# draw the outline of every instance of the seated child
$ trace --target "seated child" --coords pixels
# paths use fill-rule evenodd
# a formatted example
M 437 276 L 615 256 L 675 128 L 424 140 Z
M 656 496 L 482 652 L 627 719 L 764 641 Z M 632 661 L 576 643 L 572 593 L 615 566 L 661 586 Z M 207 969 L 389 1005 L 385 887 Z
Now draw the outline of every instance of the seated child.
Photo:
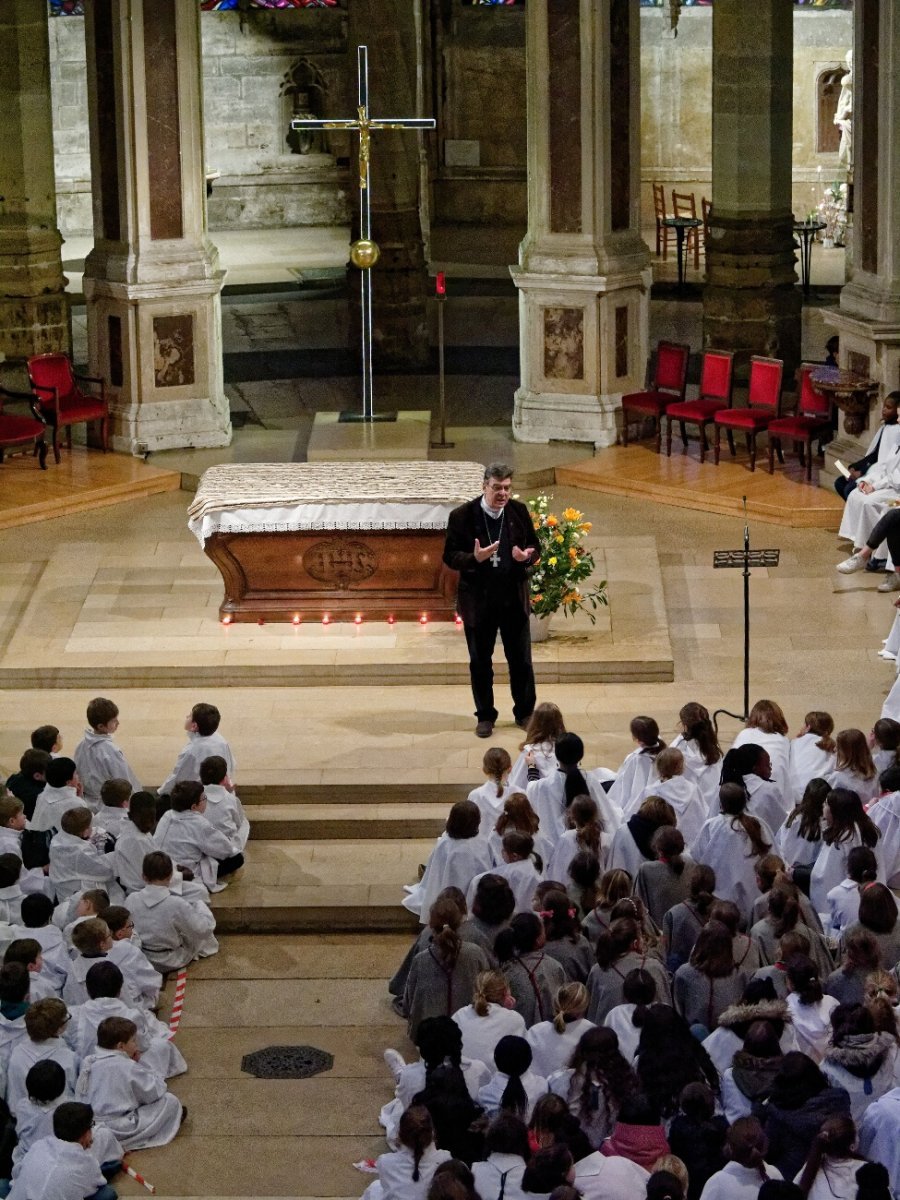
M 23 893 L 19 882 L 22 866 L 21 858 L 15 853 L 1 852 L 0 857 L 0 924 L 14 925 L 20 922 Z
M 46 752 L 52 757 L 58 756 L 62 748 L 63 740 L 60 730 L 55 725 L 47 724 L 39 727 L 30 734 L 30 743 L 32 748 Z
M 127 987 L 137 1006 L 150 1009 L 156 1007 L 164 979 L 154 968 L 133 937 L 134 925 L 130 911 L 123 906 L 112 906 L 104 911 L 103 916 L 112 936 L 112 944 L 108 952 L 109 959 L 120 968 L 126 981 Z
M 66 1045 L 61 1036 L 69 1017 L 66 1005 L 62 1000 L 55 998 L 46 998 L 30 1004 L 25 1014 L 26 1039 L 22 1039 L 15 1047 L 10 1056 L 7 1074 L 6 1100 L 11 1111 L 15 1111 L 17 1104 L 27 1096 L 25 1081 L 29 1070 L 37 1062 L 52 1058 L 62 1067 L 66 1076 L 66 1099 L 73 1097 L 78 1071 L 78 1061 L 73 1051 Z
M 205 818 L 206 803 L 203 786 L 200 782 L 185 781 L 175 785 L 171 795 L 171 809 L 162 815 L 156 830 L 155 840 L 159 849 L 167 852 L 175 863 L 192 871 L 210 891 L 220 891 L 224 885 L 219 880 L 243 867 L 243 854 L 233 854 L 227 837 Z
M 70 809 L 83 806 L 81 786 L 75 762 L 71 758 L 61 757 L 50 761 L 45 771 L 46 783 L 38 798 L 32 815 L 29 819 L 29 829 L 36 832 L 54 832 L 59 828 L 62 815 Z
M 173 879 L 173 862 L 165 852 L 156 851 L 144 857 L 143 876 L 146 886 L 128 897 L 125 906 L 133 917 L 135 930 L 141 940 L 144 954 L 156 969 L 164 973 L 179 970 L 198 957 L 215 953 L 219 946 L 214 938 L 215 916 L 205 904 L 194 904 L 171 891 Z
M 847 876 L 827 892 L 828 917 L 826 934 L 838 939 L 858 919 L 861 891 L 868 883 L 875 882 L 878 871 L 878 864 L 874 853 L 868 846 L 854 846 L 847 855 Z
M 142 1061 L 163 1078 L 169 1078 L 187 1071 L 187 1064 L 170 1037 L 169 1028 L 150 1013 L 128 1005 L 120 998 L 124 981 L 120 969 L 107 958 L 94 963 L 88 971 L 85 982 L 89 999 L 84 1004 L 71 1007 L 71 1018 L 64 1037 L 81 1061 L 97 1049 L 97 1028 L 106 1017 L 121 1017 L 134 1022 L 138 1030 L 138 1043 Z
M 6 789 L 23 804 L 26 816 L 30 820 L 33 815 L 38 797 L 45 787 L 45 772 L 51 761 L 50 754 L 40 749 L 30 749 L 25 752 L 20 759 L 18 772 L 10 776 L 6 782 Z
M 86 715 L 89 728 L 73 753 L 84 791 L 84 798 L 93 811 L 97 811 L 100 804 L 102 784 L 108 779 L 127 779 L 135 790 L 140 789 L 140 784 L 127 762 L 122 751 L 113 741 L 113 736 L 119 727 L 119 709 L 113 701 L 102 697 L 93 699 L 88 705 Z
M 157 823 L 157 812 L 156 799 L 151 793 L 142 791 L 132 794 L 127 811 L 127 818 L 117 839 L 113 857 L 116 874 L 127 895 L 143 888 L 142 867 L 145 856 L 158 848 L 153 836 Z
M 45 1059 L 31 1067 L 26 1077 L 27 1096 L 20 1101 L 14 1112 L 17 1143 L 13 1151 L 13 1181 L 20 1175 L 22 1161 L 35 1142 L 53 1136 L 53 1117 L 59 1107 L 66 1102 L 66 1077 L 63 1069 L 54 1059 Z M 123 1151 L 111 1131 L 101 1124 L 93 1123 L 93 1143 L 90 1150 L 105 1175 L 110 1177 L 120 1169 Z
M 221 756 L 213 755 L 200 762 L 200 781 L 203 785 L 207 803 L 205 814 L 208 821 L 227 836 L 235 854 L 240 853 L 246 846 L 250 830 L 250 825 L 240 801 L 228 776 L 226 760 Z
M 83 1062 L 77 1085 L 77 1095 L 91 1104 L 96 1114 L 112 1131 L 126 1151 L 164 1145 L 175 1137 L 186 1114 L 176 1096 L 168 1093 L 165 1081 L 140 1059 L 135 1022 L 118 1017 L 107 1017 L 100 1023 L 97 1033 L 98 1049 Z
M 14 854 L 19 858 L 21 867 L 24 855 L 23 842 L 23 834 L 26 829 L 26 818 L 22 801 L 14 797 L 0 797 L 0 854 Z M 52 896 L 52 889 L 47 877 L 47 871 L 42 867 L 36 866 L 32 869 L 22 869 L 19 878 L 19 884 L 24 894 L 40 893 Z
M 80 891 L 97 886 L 103 886 L 115 902 L 125 897 L 115 878 L 113 858 L 103 852 L 92 835 L 92 814 L 90 809 L 82 806 L 65 812 L 61 819 L 61 830 L 54 838 L 50 847 L 50 864 L 49 877 L 59 901 L 67 899 Z
M 72 931 L 77 924 L 86 919 L 99 916 L 111 904 L 108 892 L 102 888 L 92 888 L 77 893 L 68 900 L 58 904 L 53 914 L 52 922 L 54 926 L 62 931 L 69 955 L 73 957 L 75 952 L 72 948 Z
M 178 756 L 174 769 L 158 790 L 159 795 L 169 795 L 177 783 L 184 781 L 200 781 L 200 763 L 209 756 L 220 756 L 226 760 L 226 772 L 233 781 L 235 770 L 235 762 L 227 741 L 217 732 L 221 718 L 219 710 L 213 704 L 199 703 L 194 705 L 184 724 L 189 740 Z
M 0 1095 L 5 1095 L 7 1074 L 9 1059 L 15 1046 L 27 1036 L 24 1019 L 29 1003 L 30 975 L 26 967 L 16 962 L 3 965 L 0 969 Z
M 116 1200 L 117 1193 L 107 1184 L 98 1159 L 93 1152 L 95 1127 L 93 1111 L 89 1105 L 66 1101 L 57 1107 L 52 1116 L 52 1136 L 40 1138 L 32 1144 L 22 1160 L 9 1195 L 12 1200 L 29 1200 L 33 1197 L 51 1197 L 58 1200 Z
M 128 816 L 129 802 L 133 792 L 132 784 L 126 779 L 108 779 L 101 785 L 101 804 L 97 817 L 97 825 L 114 839 L 118 839 L 128 825 Z
M 34 938 L 27 937 L 12 941 L 5 951 L 3 964 L 19 963 L 29 971 L 29 990 L 28 999 L 32 1003 L 40 999 L 59 997 L 59 989 L 53 976 L 44 970 L 43 960 L 40 943 Z
M 72 961 L 63 992 L 66 1003 L 73 1006 L 85 1003 L 88 998 L 85 982 L 87 972 L 95 962 L 106 959 L 113 944 L 112 935 L 106 922 L 97 916 L 77 923 L 72 932 L 72 942 L 76 953 Z M 126 1003 L 135 1003 L 136 995 L 130 985 L 126 989 Z
M 20 923 L 13 926 L 12 932 L 15 939 L 34 939 L 40 945 L 43 964 L 43 973 L 51 979 L 55 990 L 53 994 L 61 994 L 70 967 L 70 959 L 67 945 L 61 932 L 51 921 L 54 909 L 51 901 L 44 895 L 35 894 L 23 897 Z

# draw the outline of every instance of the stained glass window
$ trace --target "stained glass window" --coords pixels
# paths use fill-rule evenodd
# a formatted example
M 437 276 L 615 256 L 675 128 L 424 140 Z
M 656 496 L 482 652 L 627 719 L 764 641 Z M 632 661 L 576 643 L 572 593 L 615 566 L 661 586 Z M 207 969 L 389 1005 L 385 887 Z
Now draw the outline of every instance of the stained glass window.
M 474 6 L 498 6 L 502 5 L 511 6 L 523 6 L 526 0 L 464 0 L 464 3 Z
M 83 0 L 49 0 L 49 14 L 51 17 L 68 16 L 84 16 L 84 5 Z
M 201 0 L 201 9 L 205 11 L 218 11 L 235 10 L 241 8 L 283 9 L 299 9 L 324 7 L 338 7 L 338 0 Z

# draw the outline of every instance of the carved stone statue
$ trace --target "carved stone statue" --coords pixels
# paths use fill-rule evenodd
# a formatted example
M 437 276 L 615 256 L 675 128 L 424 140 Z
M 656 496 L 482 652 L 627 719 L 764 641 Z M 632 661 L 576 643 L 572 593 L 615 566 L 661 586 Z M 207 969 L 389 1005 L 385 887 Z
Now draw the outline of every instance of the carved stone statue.
M 841 129 L 841 138 L 839 148 L 839 162 L 849 170 L 852 166 L 852 96 L 853 90 L 852 67 L 852 49 L 846 55 L 847 72 L 841 79 L 841 88 L 834 118 L 834 123 Z

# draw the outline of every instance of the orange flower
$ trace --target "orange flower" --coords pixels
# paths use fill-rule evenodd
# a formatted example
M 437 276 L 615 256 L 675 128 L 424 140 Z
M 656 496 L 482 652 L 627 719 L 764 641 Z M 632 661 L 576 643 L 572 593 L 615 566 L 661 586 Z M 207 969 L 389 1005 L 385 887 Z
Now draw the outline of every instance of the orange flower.
M 581 532 L 589 532 L 592 528 L 592 522 L 583 522 L 580 526 Z
M 563 517 L 568 521 L 575 522 L 579 521 L 582 515 L 580 511 L 570 507 L 563 511 Z
M 559 523 L 558 519 L 555 515 L 551 514 L 547 516 L 546 521 L 547 526 L 553 528 L 557 527 Z
M 533 597 L 533 602 L 539 602 L 543 600 L 543 594 L 538 594 Z

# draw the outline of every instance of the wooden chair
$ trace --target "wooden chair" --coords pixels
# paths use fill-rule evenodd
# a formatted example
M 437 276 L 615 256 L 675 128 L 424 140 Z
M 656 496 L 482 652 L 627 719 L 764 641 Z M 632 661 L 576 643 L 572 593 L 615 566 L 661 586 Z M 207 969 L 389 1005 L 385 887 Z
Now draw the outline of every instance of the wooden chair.
M 715 464 L 719 465 L 721 430 L 726 429 L 731 455 L 735 457 L 734 430 L 745 431 L 751 471 L 755 470 L 757 434 L 765 430 L 773 420 L 777 419 L 780 413 L 783 364 L 781 360 L 757 356 L 752 356 L 750 362 L 748 408 L 729 408 L 715 414 Z
M 622 399 L 623 445 L 628 446 L 628 431 L 629 417 L 637 424 L 647 418 L 654 418 L 656 428 L 656 448 L 658 453 L 661 448 L 661 419 L 669 404 L 684 400 L 690 351 L 689 345 L 660 341 L 657 347 L 655 370 L 650 388 L 641 392 L 624 395 Z
M 13 392 L 0 387 L 0 463 L 4 462 L 4 449 L 33 443 L 33 456 L 38 457 L 40 470 L 46 470 L 47 445 L 45 440 L 46 422 L 38 415 L 36 399 L 30 394 Z M 6 413 L 3 409 L 3 403 L 8 399 L 26 401 L 34 415 L 30 417 L 23 415 Z
M 26 364 L 39 415 L 52 427 L 52 443 L 55 461 L 60 462 L 59 431 L 63 427 L 66 431 L 67 448 L 71 450 L 71 426 L 75 424 L 99 421 L 101 446 L 105 453 L 108 448 L 108 405 L 106 400 L 104 382 L 101 378 L 76 375 L 67 356 L 60 353 L 49 353 L 31 357 Z M 99 397 L 83 390 L 79 383 L 99 386 Z
M 796 414 L 777 418 L 768 424 L 768 462 L 770 474 L 774 472 L 774 453 L 778 454 L 779 463 L 783 464 L 782 439 L 790 439 L 799 450 L 800 463 L 804 466 L 804 452 L 807 483 L 812 480 L 813 439 L 820 438 L 831 439 L 831 401 L 812 384 L 810 376 L 816 366 L 804 363 L 798 370 L 797 375 L 799 398 Z
M 652 185 L 656 226 L 656 255 L 666 262 L 668 251 L 668 243 L 670 236 L 674 236 L 674 230 L 662 223 L 667 217 L 664 188 L 662 184 L 654 183 Z
M 700 440 L 700 461 L 704 462 L 708 445 L 705 427 L 714 421 L 716 413 L 732 406 L 733 378 L 733 352 L 715 350 L 703 352 L 699 395 L 697 399 L 668 405 L 665 414 L 667 424 L 666 447 L 667 456 L 671 456 L 673 419 L 679 422 L 684 454 L 687 449 L 686 424 L 698 425 Z
M 696 202 L 693 194 L 679 193 L 673 189 L 672 193 L 673 203 L 673 216 L 678 217 L 688 217 L 696 219 Z M 699 226 L 688 230 L 684 245 L 684 252 L 686 256 L 693 250 L 694 258 L 694 269 L 699 271 Z

